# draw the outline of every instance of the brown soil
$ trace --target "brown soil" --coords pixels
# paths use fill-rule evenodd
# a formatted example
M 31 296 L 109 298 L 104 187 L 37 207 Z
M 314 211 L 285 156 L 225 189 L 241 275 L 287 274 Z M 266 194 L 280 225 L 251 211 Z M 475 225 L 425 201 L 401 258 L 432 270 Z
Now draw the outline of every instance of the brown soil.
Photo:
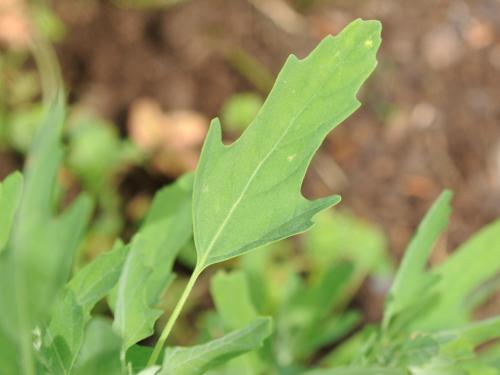
M 359 215 L 379 224 L 389 236 L 391 251 L 399 257 L 423 214 L 442 189 L 449 188 L 455 191 L 454 214 L 448 237 L 449 248 L 453 248 L 481 226 L 500 216 L 500 48 L 500 3 L 492 0 L 408 1 L 319 1 L 300 16 L 306 32 L 289 33 L 276 23 L 272 15 L 258 10 L 247 0 L 192 0 L 168 9 L 141 11 L 118 8 L 107 1 L 85 2 L 58 0 L 55 7 L 68 28 L 67 38 L 57 48 L 73 101 L 86 101 L 115 121 L 125 134 L 128 109 L 134 100 L 144 96 L 153 97 L 165 110 L 188 109 L 200 111 L 210 117 L 217 116 L 224 100 L 234 92 L 255 88 L 231 63 L 231 53 L 236 49 L 245 50 L 273 73 L 278 72 L 287 55 L 293 52 L 303 57 L 324 34 L 336 32 L 350 20 L 358 17 L 380 19 L 383 23 L 383 46 L 378 69 L 362 93 L 363 107 L 327 139 L 322 152 L 328 163 L 317 162 L 304 189 L 310 197 L 339 191 L 344 197 L 344 205 Z M 337 172 L 339 179 L 328 177 L 332 163 L 331 154 L 343 172 Z M 439 261 L 445 254 L 438 253 L 435 260 Z

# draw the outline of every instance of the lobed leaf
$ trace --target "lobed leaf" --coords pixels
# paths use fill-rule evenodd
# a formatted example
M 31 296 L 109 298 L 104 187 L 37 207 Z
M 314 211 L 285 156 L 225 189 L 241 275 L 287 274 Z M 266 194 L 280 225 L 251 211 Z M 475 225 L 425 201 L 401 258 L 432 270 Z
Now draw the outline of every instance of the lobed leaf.
M 359 88 L 375 67 L 381 27 L 379 22 L 357 20 L 345 28 L 337 37 L 326 37 L 307 58 L 301 61 L 292 55 L 287 61 L 281 72 L 271 93 L 255 119 L 238 140 L 230 146 L 224 146 L 220 141 L 221 132 L 219 120 L 213 121 L 206 139 L 195 178 L 193 200 L 194 235 L 198 257 L 198 268 L 202 269 L 211 264 L 225 260 L 266 244 L 307 230 L 313 223 L 312 219 L 319 212 L 339 202 L 339 196 L 332 196 L 312 201 L 305 199 L 299 191 L 307 168 L 313 156 L 328 132 L 354 112 L 360 104 L 356 97 Z

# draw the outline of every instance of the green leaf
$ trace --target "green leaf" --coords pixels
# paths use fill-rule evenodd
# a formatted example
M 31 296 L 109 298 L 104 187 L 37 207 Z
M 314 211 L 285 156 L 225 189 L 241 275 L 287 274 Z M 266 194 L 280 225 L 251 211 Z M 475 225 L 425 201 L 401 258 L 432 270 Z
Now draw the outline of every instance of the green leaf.
M 88 314 L 97 302 L 106 296 L 109 292 L 117 283 L 123 267 L 129 248 L 119 241 L 117 241 L 112 250 L 102 254 L 89 263 L 76 274 L 69 283 L 68 287 L 74 294 L 78 304 L 82 306 Z
M 180 347 L 170 348 L 166 350 L 162 368 L 158 375 L 193 375 L 202 374 L 206 371 L 212 368 L 223 364 L 231 359 L 249 351 L 259 348 L 262 344 L 263 340 L 271 334 L 271 318 L 259 318 L 244 328 L 233 332 L 222 337 L 201 345 L 185 348 Z
M 304 235 L 304 246 L 314 265 L 315 269 L 314 277 L 320 277 L 324 268 L 329 266 L 334 262 L 345 260 L 350 260 L 355 267 L 354 273 L 356 282 L 361 283 L 368 274 L 385 276 L 389 274 L 390 264 L 385 236 L 377 227 L 350 214 L 339 210 L 327 210 L 317 215 L 315 219 L 316 223 L 314 227 Z M 354 293 L 358 288 L 353 288 Z
M 352 364 L 359 363 L 360 356 L 365 357 L 366 351 L 372 348 L 377 337 L 379 330 L 372 325 L 366 325 L 348 338 L 344 340 L 326 355 L 323 358 L 320 363 L 322 365 L 329 368 L 333 367 L 334 368 L 346 366 Z
M 432 248 L 439 236 L 447 226 L 449 217 L 451 210 L 450 203 L 452 196 L 451 191 L 445 191 L 439 197 L 428 212 L 420 224 L 414 236 L 405 252 L 405 254 L 389 294 L 384 315 L 383 327 L 387 327 L 395 315 L 408 308 L 422 303 L 422 294 L 430 285 L 433 279 L 425 271 L 426 265 Z
M 459 352 L 457 349 L 457 341 L 459 342 L 459 346 L 464 347 L 472 354 L 474 354 L 474 350 L 481 345 L 492 341 L 492 340 L 500 338 L 500 316 L 476 322 L 465 324 L 458 328 L 439 332 L 433 336 L 442 341 L 445 341 L 446 345 L 443 345 L 444 350 L 456 357 Z
M 374 367 L 345 367 L 347 368 L 327 369 L 321 369 L 309 371 L 303 374 L 306 375 L 407 375 L 406 371 L 399 369 L 384 368 Z
M 211 280 L 210 291 L 216 307 L 217 312 L 221 315 L 223 321 L 226 328 L 230 330 L 239 329 L 253 321 L 259 316 L 251 300 L 248 283 L 246 279 L 245 274 L 241 271 L 235 271 L 228 274 L 220 270 Z M 238 303 L 233 302 L 238 299 Z
M 122 358 L 129 347 L 152 334 L 154 324 L 163 311 L 154 308 L 158 303 L 161 296 L 173 276 L 172 269 L 175 258 L 180 249 L 187 243 L 192 234 L 191 203 L 192 175 L 185 175 L 177 183 L 163 189 L 156 196 L 144 224 L 132 241 L 130 250 L 120 276 L 116 294 L 115 319 L 113 326 L 123 339 Z
M 97 302 L 105 296 L 117 282 L 127 253 L 128 248 L 118 241 L 112 250 L 98 257 L 81 270 L 68 284 L 63 297 L 56 303 L 48 326 L 45 333 L 42 348 L 42 356 L 45 365 L 53 374 L 70 374 L 83 342 L 83 336 L 86 324 L 91 319 L 90 312 Z
M 65 109 L 64 98 L 61 93 L 47 111 L 43 123 L 38 130 L 35 141 L 30 151 L 30 156 L 27 160 L 24 171 L 25 183 L 23 195 L 18 218 L 19 225 L 15 228 L 13 240 L 21 253 L 28 251 L 28 246 L 22 246 L 35 241 L 32 233 L 39 233 L 47 220 L 53 216 L 54 206 L 54 191 L 57 173 L 62 154 L 60 139 L 65 117 Z
M 92 202 L 86 195 L 81 195 L 62 215 L 48 221 L 45 225 L 43 233 L 38 233 L 38 242 L 32 244 L 33 256 L 41 262 L 35 265 L 34 259 L 29 262 L 27 269 L 28 273 L 30 298 L 29 304 L 35 308 L 42 306 L 44 301 L 50 301 L 64 286 L 70 274 L 73 265 L 74 255 L 80 244 L 92 211 Z
M 17 357 L 19 356 L 18 347 L 17 348 L 18 343 L 14 340 L 6 329 L 0 323 L 0 368 L 7 374 L 20 374 L 17 361 Z M 1 285 L 4 287 L 4 284 Z
M 322 276 L 307 288 L 303 285 L 295 292 L 290 300 L 281 310 L 280 329 L 287 329 L 283 336 L 286 337 L 285 344 L 287 350 L 291 350 L 295 358 L 304 360 L 320 347 L 345 335 L 359 322 L 359 314 L 353 313 L 342 316 L 333 316 L 333 310 L 345 293 L 352 276 L 353 268 L 351 262 L 338 262 L 330 266 Z
M 322 325 L 318 322 L 313 328 L 314 330 L 310 329 L 307 344 L 301 351 L 304 352 L 308 355 L 313 355 L 315 351 L 332 343 L 343 338 L 353 332 L 356 327 L 359 326 L 362 321 L 362 313 L 356 310 L 349 310 L 339 315 L 335 315 L 329 319 Z
M 85 339 L 82 346 L 81 351 L 76 363 L 74 373 L 80 375 L 122 375 L 119 357 L 120 356 L 121 340 L 113 330 L 109 321 L 102 318 L 94 318 L 88 325 L 85 334 Z
M 46 366 L 52 374 L 71 374 L 83 341 L 84 335 L 84 313 L 83 309 L 77 302 L 73 293 L 67 292 L 61 302 L 55 310 L 50 323 L 44 335 L 41 352 Z
M 141 236 L 136 235 L 131 245 L 131 250 L 128 255 L 123 268 L 117 290 L 117 295 L 113 327 L 116 332 L 122 337 L 122 358 L 124 358 L 126 350 L 132 345 L 149 336 L 153 333 L 153 327 L 155 322 L 163 312 L 152 307 L 148 302 L 148 292 L 145 287 L 149 277 L 153 270 L 151 267 L 146 266 L 140 249 L 145 245 Z
M 415 323 L 416 328 L 432 330 L 437 329 L 456 328 L 470 320 L 474 304 L 468 303 L 472 296 L 477 293 L 480 286 L 499 274 L 500 270 L 500 220 L 497 220 L 484 228 L 459 247 L 444 263 L 434 268 L 431 272 L 438 280 L 433 289 L 439 296 L 429 312 Z
M 38 131 L 25 167 L 23 192 L 8 245 L 0 258 L 0 286 L 0 305 L 2 309 L 0 324 L 4 332 L 16 349 L 15 354 L 10 359 L 16 369 L 12 374 L 23 373 L 32 374 L 34 365 L 32 338 L 32 331 L 45 320 L 58 294 L 62 289 L 71 270 L 74 254 L 81 241 L 83 233 L 89 219 L 92 206 L 90 200 L 85 196 L 80 197 L 63 213 L 57 216 L 54 195 L 59 164 L 62 153 L 60 140 L 64 117 L 65 107 L 63 94 L 61 90 L 58 96 L 49 106 L 43 123 Z
M 134 373 L 147 368 L 147 364 L 148 360 L 152 353 L 153 349 L 152 347 L 146 346 L 137 345 L 133 345 L 128 351 L 126 357 L 127 363 L 129 363 Z M 158 369 L 160 368 L 158 365 Z
M 148 280 L 147 288 L 149 303 L 156 304 L 172 277 L 171 270 L 176 257 L 179 252 L 188 242 L 192 235 L 192 212 L 191 201 L 193 181 L 193 174 L 188 174 L 178 179 L 175 184 L 165 187 L 157 193 L 144 223 L 139 232 L 146 244 L 143 250 L 143 255 L 147 266 L 154 269 Z
M 23 177 L 21 173 L 15 172 L 6 178 L 0 185 L 0 253 L 3 251 L 9 239 L 15 214 L 21 198 L 23 186 Z
M 18 273 L 18 302 L 25 304 L 24 308 L 32 325 L 51 307 L 51 303 L 66 281 L 72 266 L 74 254 L 80 242 L 91 213 L 92 205 L 87 196 L 81 196 L 62 214 L 56 217 L 54 205 L 54 193 L 58 168 L 62 152 L 60 138 L 64 117 L 64 102 L 62 94 L 50 109 L 44 122 L 38 132 L 25 168 L 25 181 L 23 194 L 9 248 Z
M 414 367 L 427 364 L 432 361 L 432 359 L 438 355 L 440 348 L 437 340 L 429 335 L 415 333 L 406 340 L 403 343 L 396 353 L 393 354 L 393 357 L 399 357 L 399 361 L 403 364 L 409 367 Z
M 301 61 L 294 56 L 290 57 L 279 75 L 272 91 L 256 118 L 239 139 L 230 146 L 224 146 L 220 139 L 221 128 L 217 119 L 213 122 L 203 148 L 195 179 L 193 198 L 194 233 L 198 257 L 198 268 L 202 269 L 211 264 L 225 260 L 266 244 L 304 231 L 311 227 L 313 217 L 319 212 L 339 202 L 339 196 L 332 196 L 312 201 L 305 199 L 300 192 L 301 185 L 310 161 L 328 132 L 354 112 L 360 104 L 356 97 L 359 88 L 376 66 L 376 53 L 380 43 L 380 22 L 357 20 L 344 29 L 338 36 L 325 38 L 309 57 Z
M 257 319 L 259 315 L 256 310 L 251 299 L 249 286 L 245 274 L 241 271 L 235 271 L 228 273 L 220 271 L 211 280 L 210 291 L 217 311 L 221 318 L 226 330 L 233 330 L 242 328 L 249 324 Z M 237 372 L 241 374 L 263 373 L 264 364 L 257 353 L 248 353 L 232 360 L 228 365 L 233 372 Z M 234 303 L 237 299 L 238 303 Z
M 274 311 L 276 307 L 282 305 L 289 294 L 288 281 L 296 271 L 296 269 L 291 262 L 282 262 L 281 260 L 287 257 L 293 250 L 292 241 L 282 240 L 262 247 L 252 252 L 243 255 L 239 261 L 239 265 L 243 269 L 248 280 L 248 284 L 253 301 L 258 311 Z
M 160 366 L 154 365 L 149 367 L 148 367 L 140 371 L 137 375 L 156 375 L 160 369 Z

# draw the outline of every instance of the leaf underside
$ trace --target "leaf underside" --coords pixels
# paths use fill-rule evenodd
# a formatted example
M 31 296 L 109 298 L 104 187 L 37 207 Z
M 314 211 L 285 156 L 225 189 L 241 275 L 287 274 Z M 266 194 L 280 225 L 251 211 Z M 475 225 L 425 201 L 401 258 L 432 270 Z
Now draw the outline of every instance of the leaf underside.
M 381 27 L 379 22 L 356 20 L 343 30 L 337 37 L 326 37 L 305 60 L 299 60 L 293 55 L 289 57 L 264 105 L 252 123 L 238 140 L 230 146 L 224 146 L 221 142 L 221 130 L 219 120 L 214 120 L 204 145 L 194 184 L 193 203 L 194 232 L 197 251 L 199 268 L 228 259 L 260 246 L 307 230 L 313 223 L 312 219 L 319 212 L 339 202 L 340 196 L 331 196 L 312 201 L 303 197 L 300 191 L 304 176 L 314 154 L 328 133 L 357 109 L 360 104 L 356 97 L 359 88 L 376 66 L 376 53 L 381 41 L 380 35 Z

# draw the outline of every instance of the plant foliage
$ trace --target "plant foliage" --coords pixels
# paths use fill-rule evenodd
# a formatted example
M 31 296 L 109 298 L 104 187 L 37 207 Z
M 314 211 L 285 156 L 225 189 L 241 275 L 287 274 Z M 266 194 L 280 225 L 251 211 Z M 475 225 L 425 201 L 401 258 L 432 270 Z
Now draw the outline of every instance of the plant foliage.
M 366 277 L 379 280 L 390 276 L 390 266 L 385 256 L 383 240 L 377 231 L 347 216 L 324 211 L 340 201 L 337 195 L 309 201 L 299 192 L 309 163 L 327 134 L 360 106 L 356 93 L 375 67 L 381 29 L 379 22 L 356 20 L 335 37 L 326 37 L 305 60 L 289 57 L 265 103 L 239 139 L 229 146 L 222 145 L 220 123 L 213 120 L 195 175 L 187 175 L 156 193 L 145 219 L 128 244 L 117 239 L 113 247 L 78 270 L 73 266 L 76 254 L 85 237 L 92 211 L 92 201 L 83 193 L 63 210 L 61 190 L 57 178 L 63 152 L 61 139 L 66 107 L 56 74 L 48 74 L 54 93 L 46 97 L 49 105 L 35 137 L 23 173 L 14 172 L 0 186 L 0 373 L 12 375 L 107 374 L 177 375 L 222 374 L 396 375 L 403 374 L 497 374 L 500 369 L 500 350 L 496 344 L 481 352 L 481 346 L 500 337 L 500 317 L 474 322 L 473 311 L 496 290 L 500 263 L 500 221 L 490 224 L 455 251 L 445 263 L 432 267 L 427 266 L 432 248 L 447 226 L 452 194 L 446 190 L 428 212 L 411 241 L 388 295 L 382 324 L 360 328 L 363 316 L 350 304 Z M 192 346 L 163 348 L 196 282 L 206 267 L 245 254 L 237 270 L 217 273 L 211 280 L 210 291 L 216 308 L 205 316 L 202 340 Z M 142 341 L 155 335 L 155 325 L 163 313 L 162 298 L 174 279 L 173 264 L 194 240 L 197 263 L 153 350 Z M 277 255 L 287 252 L 291 242 L 278 241 L 310 229 L 316 219 L 319 225 L 303 238 L 306 250 L 300 262 L 275 260 Z

